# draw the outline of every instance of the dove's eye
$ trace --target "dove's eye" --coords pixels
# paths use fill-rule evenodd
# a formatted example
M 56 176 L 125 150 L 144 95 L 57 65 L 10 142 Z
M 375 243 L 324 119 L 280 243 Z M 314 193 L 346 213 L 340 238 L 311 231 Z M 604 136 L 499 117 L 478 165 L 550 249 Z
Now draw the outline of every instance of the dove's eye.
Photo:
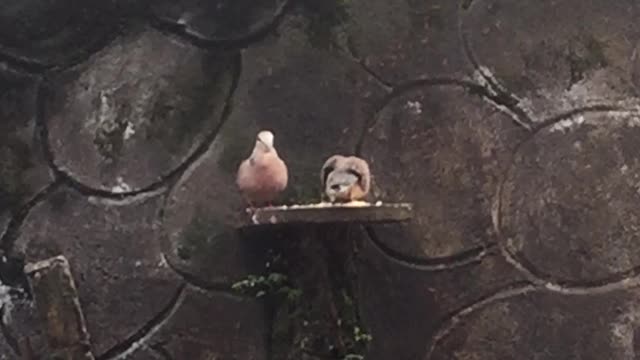
M 358 181 L 361 181 L 362 177 L 362 175 L 360 173 L 353 169 L 348 169 L 347 171 L 348 173 L 357 177 Z

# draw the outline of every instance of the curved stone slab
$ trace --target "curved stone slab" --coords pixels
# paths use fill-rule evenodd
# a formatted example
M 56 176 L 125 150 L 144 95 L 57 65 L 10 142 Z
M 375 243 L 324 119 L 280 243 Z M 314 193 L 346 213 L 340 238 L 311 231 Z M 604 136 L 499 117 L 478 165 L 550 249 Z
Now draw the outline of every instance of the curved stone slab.
M 522 105 L 537 114 L 547 116 L 552 112 L 586 104 L 595 101 L 611 101 L 638 95 L 638 72 L 640 60 L 637 55 L 637 43 L 629 39 L 637 39 L 640 34 L 640 25 L 637 21 L 640 7 L 636 2 L 599 0 L 587 2 L 579 0 L 529 2 L 498 0 L 475 0 L 463 15 L 464 31 L 469 40 L 470 48 L 480 66 L 486 67 L 507 89 L 523 99 Z
M 506 180 L 501 199 L 501 232 L 506 245 L 536 274 L 554 281 L 600 282 L 640 266 L 639 239 L 637 229 L 640 225 L 640 211 L 636 205 L 640 200 L 640 162 L 636 146 L 640 129 L 637 115 L 609 113 L 589 113 L 564 120 L 546 127 L 519 148 Z
M 449 313 L 476 301 L 506 286 L 522 280 L 521 276 L 502 258 L 494 254 L 483 258 L 481 262 L 472 263 L 466 266 L 458 266 L 452 263 L 437 270 L 427 267 L 395 260 L 386 256 L 369 241 L 365 241 L 359 254 L 358 269 L 358 303 L 365 327 L 369 331 L 373 338 L 366 358 L 371 360 L 398 359 L 421 359 L 424 355 L 426 341 L 432 336 Z
M 0 73 L 0 234 L 2 233 L 10 212 L 14 212 L 44 187 L 52 181 L 47 165 L 42 155 L 40 144 L 37 143 L 35 118 L 36 90 L 36 80 L 27 78 L 16 77 L 5 73 Z
M 39 67 L 61 67 L 80 60 L 86 57 L 97 50 L 115 36 L 122 19 L 124 1 L 88 1 L 78 2 L 70 0 L 52 1 L 25 0 L 4 3 L 0 13 L 0 54 L 7 55 L 19 61 L 34 64 Z
M 151 6 L 153 14 L 162 21 L 185 27 L 187 32 L 203 40 L 224 42 L 235 41 L 240 41 L 262 31 L 275 22 L 282 12 L 284 7 L 288 0 L 225 0 L 211 1 L 189 0 L 174 1 L 168 0 L 152 1 Z
M 27 261 L 33 262 L 61 254 L 68 258 L 72 267 L 94 352 L 98 357 L 108 349 L 126 339 L 155 317 L 167 305 L 178 289 L 179 279 L 164 262 L 157 239 L 157 215 L 162 199 L 158 197 L 145 199 L 127 205 L 117 206 L 95 202 L 81 196 L 75 192 L 63 188 L 51 194 L 46 200 L 35 206 L 25 220 L 16 244 L 16 251 L 25 255 Z
M 93 189 L 122 193 L 141 190 L 161 180 L 179 166 L 219 125 L 235 74 L 234 54 L 208 52 L 174 41 L 153 30 L 140 30 L 123 37 L 97 54 L 88 62 L 53 78 L 45 101 L 43 114 L 48 127 L 48 140 L 55 165 L 77 181 Z
M 425 77 L 460 77 L 472 75 L 473 68 L 464 53 L 458 32 L 459 2 L 444 0 L 420 1 L 350 0 L 342 3 L 346 5 L 349 16 L 345 27 L 355 52 L 372 70 L 388 81 L 399 82 Z
M 511 154 L 517 142 L 524 134 L 508 117 L 478 97 L 470 95 L 457 86 L 424 87 L 401 94 L 387 104 L 379 114 L 374 127 L 369 130 L 362 152 L 369 162 L 373 177 L 373 190 L 383 202 L 412 202 L 414 206 L 414 220 L 408 225 L 375 227 L 381 241 L 408 257 L 427 259 L 448 257 L 483 246 L 496 240 L 491 219 L 491 210 L 499 179 L 506 168 Z
M 235 184 L 235 169 L 230 169 L 220 158 L 237 141 L 242 141 L 244 137 L 236 138 L 234 128 L 229 122 L 224 127 L 209 151 L 204 154 L 174 187 L 168 197 L 164 211 L 162 242 L 163 251 L 169 263 L 179 271 L 194 277 L 201 284 L 231 288 L 231 284 L 244 278 L 249 274 L 260 272 L 265 263 L 256 244 L 243 239 L 237 231 L 238 226 L 247 221 L 242 218 L 250 216 L 245 213 L 245 204 Z
M 156 337 L 152 338 L 153 343 L 163 344 L 162 348 L 174 359 L 206 360 L 211 359 L 230 359 L 265 360 L 269 358 L 267 352 L 268 324 L 263 304 L 254 299 L 243 299 L 232 295 L 213 292 L 209 293 L 187 287 L 185 299 L 182 304 Z
M 431 357 L 423 357 L 427 360 L 441 360 L 454 358 L 503 359 L 513 359 L 520 358 L 525 354 L 542 360 L 561 359 L 579 359 L 590 360 L 609 359 L 613 360 L 634 359 L 638 351 L 637 338 L 637 331 L 640 320 L 640 309 L 636 301 L 638 294 L 638 290 L 626 290 L 607 295 L 568 297 L 539 292 L 516 296 L 489 303 L 461 317 L 459 321 L 436 347 Z

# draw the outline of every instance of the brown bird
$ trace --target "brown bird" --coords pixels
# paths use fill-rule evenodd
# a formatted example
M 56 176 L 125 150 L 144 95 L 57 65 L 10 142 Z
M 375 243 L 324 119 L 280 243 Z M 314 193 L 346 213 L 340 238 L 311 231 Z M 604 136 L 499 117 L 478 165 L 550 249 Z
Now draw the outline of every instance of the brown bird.
M 332 202 L 347 202 L 361 200 L 367 195 L 370 189 L 371 176 L 368 163 L 363 159 L 353 156 L 346 157 L 341 155 L 334 155 L 328 159 L 324 164 L 321 171 L 321 180 L 324 194 Z
M 269 131 L 260 131 L 257 136 L 256 142 L 250 157 L 246 159 L 240 164 L 235 182 L 252 209 L 257 205 L 271 205 L 271 202 L 286 188 L 288 180 L 288 170 L 286 164 L 279 156 L 274 146 L 274 134 Z

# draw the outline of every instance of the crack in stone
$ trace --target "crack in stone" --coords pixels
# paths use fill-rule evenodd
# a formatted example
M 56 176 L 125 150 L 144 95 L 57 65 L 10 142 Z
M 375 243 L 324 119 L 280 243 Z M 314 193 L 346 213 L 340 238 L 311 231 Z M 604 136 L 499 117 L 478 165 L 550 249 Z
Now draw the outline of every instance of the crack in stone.
M 497 302 L 506 300 L 540 290 L 533 285 L 524 283 L 517 283 L 508 286 L 492 294 L 482 298 L 453 312 L 444 319 L 430 340 L 423 360 L 428 360 L 432 358 L 433 353 L 441 341 L 445 338 L 465 319 L 477 311 Z
M 96 357 L 96 360 L 120 360 L 125 359 L 135 352 L 145 347 L 151 338 L 167 324 L 183 303 L 186 296 L 186 290 L 187 284 L 183 282 L 178 289 L 175 295 L 171 298 L 166 307 L 162 309 L 159 313 L 136 332 L 124 341 L 114 346 L 101 355 Z
M 471 265 L 480 262 L 488 255 L 496 253 L 497 243 L 490 243 L 477 247 L 459 252 L 453 255 L 430 259 L 419 258 L 411 256 L 405 255 L 385 245 L 379 238 L 372 227 L 366 226 L 366 232 L 369 238 L 376 248 L 379 251 L 393 262 L 412 269 L 428 272 L 435 272 L 446 271 Z
M 464 54 L 472 66 L 475 70 L 474 76 L 476 81 L 486 90 L 485 99 L 494 106 L 502 110 L 511 117 L 514 122 L 528 130 L 531 130 L 531 126 L 535 123 L 535 116 L 531 114 L 531 111 L 525 108 L 522 104 L 522 100 L 515 94 L 507 90 L 498 80 L 487 67 L 481 65 L 472 50 L 465 29 L 464 31 L 463 17 L 460 12 L 465 11 L 465 5 L 470 6 L 471 2 L 466 3 L 461 0 L 458 20 L 458 32 Z
M 216 48 L 217 49 L 239 49 L 244 48 L 263 39 L 276 30 L 285 16 L 291 9 L 295 1 L 293 0 L 287 0 L 278 6 L 271 21 L 245 35 L 226 39 L 221 38 L 215 39 L 206 37 L 189 28 L 187 25 L 161 17 L 153 16 L 150 20 L 152 27 L 165 34 L 171 34 L 183 39 L 195 46 L 199 48 L 208 49 Z
M 373 78 L 378 85 L 379 85 L 388 93 L 393 92 L 395 84 L 387 80 L 386 80 L 367 65 L 365 60 L 363 60 L 356 50 L 351 37 L 347 35 L 346 43 L 344 49 L 338 44 L 334 41 L 334 46 L 339 49 L 342 49 L 341 53 L 344 53 L 349 60 L 356 64 L 366 73 Z
M 233 98 L 242 72 L 242 55 L 238 52 L 234 60 L 233 79 L 225 101 L 220 123 L 206 136 L 198 147 L 181 163 L 158 180 L 141 189 L 125 192 L 115 192 L 91 187 L 76 180 L 70 172 L 62 167 L 55 164 L 55 156 L 50 146 L 47 122 L 45 115 L 45 99 L 48 95 L 50 85 L 45 84 L 46 80 L 39 84 L 37 94 L 36 127 L 38 137 L 44 151 L 45 158 L 56 179 L 74 189 L 85 196 L 121 201 L 134 197 L 156 195 L 167 190 L 167 184 L 180 177 L 184 171 L 207 151 L 228 119 L 232 111 Z

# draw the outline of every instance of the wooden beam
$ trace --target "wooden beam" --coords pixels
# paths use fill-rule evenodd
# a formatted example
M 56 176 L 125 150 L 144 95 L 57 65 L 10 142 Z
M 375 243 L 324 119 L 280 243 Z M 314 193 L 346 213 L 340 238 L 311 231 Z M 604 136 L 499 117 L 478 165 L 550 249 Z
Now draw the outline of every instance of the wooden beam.
M 69 360 L 94 360 L 83 314 L 80 305 L 76 287 L 67 260 L 63 255 L 42 261 L 26 265 L 25 270 L 32 289 L 36 306 L 46 328 L 47 341 L 49 345 L 50 359 Z

